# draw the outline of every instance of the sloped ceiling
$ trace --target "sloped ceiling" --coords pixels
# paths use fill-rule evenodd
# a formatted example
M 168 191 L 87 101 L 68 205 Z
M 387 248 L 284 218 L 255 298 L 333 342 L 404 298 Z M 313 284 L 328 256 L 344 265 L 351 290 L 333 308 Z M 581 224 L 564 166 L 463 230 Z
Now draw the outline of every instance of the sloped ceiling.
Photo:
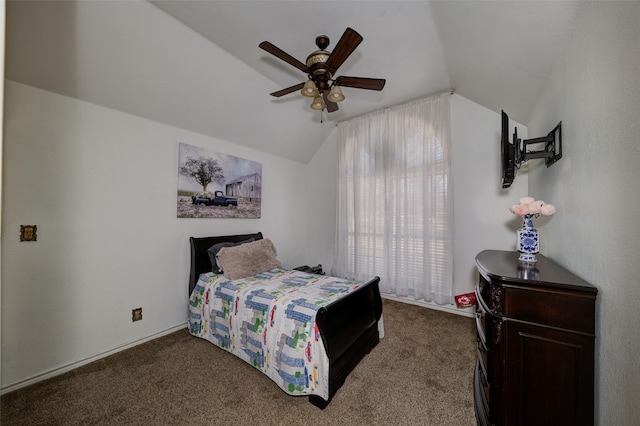
M 555 62 L 559 59 L 583 3 L 572 1 L 179 1 L 11 1 L 7 2 L 6 75 L 8 79 L 210 136 L 300 162 L 308 162 L 338 122 L 450 89 L 492 110 L 506 109 L 514 120 L 526 124 Z M 315 47 L 315 36 L 325 34 L 331 38 L 330 51 L 348 26 L 362 34 L 364 41 L 339 69 L 338 75 L 384 78 L 388 81 L 382 92 L 343 88 L 347 99 L 331 114 L 310 110 L 309 100 L 296 93 L 275 99 L 268 94 L 306 80 L 302 72 L 258 48 L 260 42 L 268 40 L 302 62 Z

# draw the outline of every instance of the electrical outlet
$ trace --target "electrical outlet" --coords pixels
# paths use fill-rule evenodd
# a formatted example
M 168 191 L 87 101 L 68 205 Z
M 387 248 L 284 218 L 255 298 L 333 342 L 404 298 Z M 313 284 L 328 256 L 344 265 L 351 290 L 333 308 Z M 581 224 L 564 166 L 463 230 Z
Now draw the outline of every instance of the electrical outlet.
M 132 309 L 132 322 L 138 321 L 142 320 L 142 309 L 141 307 L 139 308 Z

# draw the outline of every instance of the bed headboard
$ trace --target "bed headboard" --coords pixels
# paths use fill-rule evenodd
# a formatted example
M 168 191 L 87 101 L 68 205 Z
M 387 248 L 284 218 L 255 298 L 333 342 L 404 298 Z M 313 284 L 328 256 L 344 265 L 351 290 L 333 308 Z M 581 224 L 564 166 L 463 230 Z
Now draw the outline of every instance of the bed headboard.
M 250 234 L 210 237 L 190 237 L 191 256 L 191 260 L 189 280 L 189 291 L 188 296 L 190 296 L 198 280 L 199 275 L 207 272 L 211 272 L 211 262 L 207 251 L 212 245 L 223 242 L 238 242 L 253 238 L 256 240 L 263 239 L 263 233 L 259 232 L 254 234 Z

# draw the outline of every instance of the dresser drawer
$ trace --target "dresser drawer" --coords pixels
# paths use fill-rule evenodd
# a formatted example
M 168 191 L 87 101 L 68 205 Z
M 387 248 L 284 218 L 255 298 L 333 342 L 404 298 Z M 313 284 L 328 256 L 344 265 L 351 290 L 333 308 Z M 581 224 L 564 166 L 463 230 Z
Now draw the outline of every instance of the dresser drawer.
M 484 400 L 484 392 L 483 392 L 479 377 L 479 370 L 477 364 L 474 370 L 474 404 L 477 423 L 478 426 L 490 426 L 489 417 L 489 413 L 486 408 L 487 406 Z
M 562 289 L 552 289 L 536 287 L 520 288 L 504 285 L 503 314 L 507 317 L 551 327 L 565 329 L 590 334 L 595 334 L 595 317 L 593 313 L 595 309 L 595 295 L 591 293 L 585 293 L 569 292 Z
M 482 343 L 483 342 L 478 342 L 477 354 L 478 358 L 477 358 L 480 365 L 480 367 L 486 380 L 489 377 L 487 367 L 488 365 L 487 350 Z
M 480 411 L 488 415 L 489 410 L 490 386 L 483 371 L 482 367 L 479 360 L 476 365 L 475 373 L 474 377 L 475 385 L 476 401 L 480 407 Z

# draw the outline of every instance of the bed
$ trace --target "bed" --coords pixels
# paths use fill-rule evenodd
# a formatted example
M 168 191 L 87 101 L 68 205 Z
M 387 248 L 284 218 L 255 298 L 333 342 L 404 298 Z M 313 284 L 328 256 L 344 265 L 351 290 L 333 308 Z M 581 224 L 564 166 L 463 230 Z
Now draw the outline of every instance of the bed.
M 312 320 L 305 322 L 311 332 L 301 333 L 307 340 L 306 357 L 314 360 L 313 373 L 304 367 L 308 387 L 286 388 L 278 381 L 284 374 L 279 370 L 280 376 L 276 377 L 269 373 L 262 371 L 286 392 L 292 395 L 305 395 L 313 405 L 323 409 L 328 405 L 349 374 L 364 357 L 380 342 L 382 303 L 379 290 L 379 278 L 375 277 L 365 283 L 355 283 L 337 278 L 281 268 L 277 268 L 248 277 L 231 280 L 223 274 L 214 274 L 209 249 L 213 246 L 251 241 L 251 245 L 266 243 L 261 233 L 238 235 L 190 238 L 191 258 L 189 282 L 189 329 L 192 334 L 201 337 L 230 352 L 229 344 L 241 346 L 246 338 L 246 330 L 232 342 L 220 339 L 219 333 L 213 330 L 218 326 L 212 321 L 220 321 L 221 312 L 231 310 L 229 321 L 236 321 L 228 333 L 239 333 L 241 320 L 236 319 L 238 305 L 244 306 L 251 297 L 243 293 L 250 289 L 255 293 L 258 285 L 265 285 L 266 291 L 260 290 L 264 294 L 296 293 L 299 287 L 310 293 L 321 291 L 326 303 L 311 308 L 315 313 L 315 324 Z M 278 316 L 285 310 L 281 308 L 277 311 L 275 307 L 265 314 L 263 357 L 258 357 L 261 364 L 257 365 L 255 352 L 249 360 L 244 354 L 252 352 L 245 348 L 243 353 L 233 353 L 261 370 L 265 363 L 274 364 L 285 361 L 276 358 L 275 350 L 270 352 L 266 335 L 268 326 L 274 323 L 274 310 Z M 223 296 L 229 300 L 209 300 L 214 294 Z M 206 314 L 203 307 L 212 305 L 212 314 Z M 231 249 L 222 249 L 218 254 L 231 253 Z M 309 385 L 309 381 L 317 383 L 322 380 L 322 386 Z M 207 326 L 202 317 L 208 318 L 212 322 Z M 228 308 L 215 308 L 225 303 Z M 278 325 L 286 320 L 277 320 Z M 287 298 L 276 296 L 278 300 Z M 310 347 L 315 339 L 315 347 Z M 283 285 L 287 288 L 282 292 Z

